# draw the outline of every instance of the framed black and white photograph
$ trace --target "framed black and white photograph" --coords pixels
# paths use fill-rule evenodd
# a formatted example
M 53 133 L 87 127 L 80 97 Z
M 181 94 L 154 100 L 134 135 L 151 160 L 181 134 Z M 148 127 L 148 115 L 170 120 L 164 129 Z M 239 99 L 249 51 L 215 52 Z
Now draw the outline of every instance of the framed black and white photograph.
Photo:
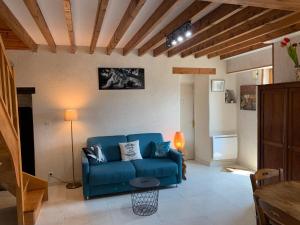
M 145 89 L 145 80 L 144 69 L 142 68 L 98 68 L 99 85 L 99 89 L 102 90 L 106 90 L 135 89 Z
M 214 92 L 224 92 L 225 86 L 225 80 L 219 80 L 213 79 L 215 80 L 211 80 L 211 91 Z

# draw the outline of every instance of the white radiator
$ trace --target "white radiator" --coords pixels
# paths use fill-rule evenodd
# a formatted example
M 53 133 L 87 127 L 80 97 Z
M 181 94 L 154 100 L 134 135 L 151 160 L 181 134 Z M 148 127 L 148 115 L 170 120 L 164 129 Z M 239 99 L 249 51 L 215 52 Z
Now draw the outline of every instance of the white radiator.
M 217 135 L 212 137 L 213 141 L 213 160 L 230 160 L 237 159 L 238 149 L 238 142 L 237 135 Z

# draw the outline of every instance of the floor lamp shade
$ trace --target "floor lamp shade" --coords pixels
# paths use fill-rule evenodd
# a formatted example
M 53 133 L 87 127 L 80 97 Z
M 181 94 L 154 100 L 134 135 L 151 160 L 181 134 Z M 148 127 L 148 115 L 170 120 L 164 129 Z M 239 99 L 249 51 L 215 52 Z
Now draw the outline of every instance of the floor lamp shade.
M 185 144 L 185 140 L 183 132 L 179 132 L 179 131 L 175 133 L 174 140 L 174 145 L 177 150 L 181 150 L 181 152 L 184 148 Z
M 78 114 L 77 110 L 73 109 L 66 109 L 64 113 L 64 120 L 67 121 L 74 121 L 78 119 Z

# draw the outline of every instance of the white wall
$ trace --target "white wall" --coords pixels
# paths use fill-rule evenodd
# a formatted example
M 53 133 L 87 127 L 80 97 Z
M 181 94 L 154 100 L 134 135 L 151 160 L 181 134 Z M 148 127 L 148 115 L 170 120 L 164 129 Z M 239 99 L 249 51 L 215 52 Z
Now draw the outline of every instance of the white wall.
M 10 51 L 8 55 L 15 67 L 18 87 L 36 87 L 36 93 L 33 97 L 36 165 L 37 175 L 46 178 L 50 169 L 56 176 L 70 180 L 71 172 L 70 128 L 68 122 L 63 121 L 63 109 L 68 108 L 79 108 L 79 120 L 74 125 L 74 136 L 76 155 L 76 168 L 77 176 L 80 176 L 80 150 L 85 144 L 87 137 L 102 135 L 110 135 L 149 132 L 163 132 L 165 139 L 173 139 L 174 132 L 180 128 L 180 76 L 170 74 L 173 66 L 196 67 L 217 67 L 217 73 L 225 74 L 225 63 L 217 59 L 209 60 L 204 57 L 200 59 L 175 57 L 169 58 L 162 56 L 155 58 L 149 55 L 138 57 L 134 53 L 124 57 L 117 53 L 107 56 L 103 53 L 87 54 L 84 49 L 79 49 L 78 53 L 72 55 L 63 49 L 59 49 L 56 55 L 42 49 L 37 53 L 22 51 Z M 98 91 L 98 80 L 97 67 L 145 67 L 145 90 Z M 200 150 L 196 150 L 197 159 L 206 158 L 211 151 L 206 141 L 208 134 L 207 124 L 209 120 L 208 112 L 208 99 L 203 100 L 202 93 L 204 89 L 208 98 L 208 77 L 196 81 L 195 89 L 202 87 L 200 95 L 195 104 L 200 104 L 205 113 L 196 113 L 196 126 L 205 127 L 202 131 L 207 133 L 200 133 L 197 138 Z M 201 151 L 205 149 L 205 154 Z
M 244 166 L 253 170 L 257 170 L 257 111 L 240 110 L 240 85 L 256 85 L 256 79 L 253 78 L 253 71 L 248 72 L 244 72 L 233 75 L 237 77 L 237 97 L 238 95 L 237 103 L 238 101 L 237 108 L 237 112 L 238 112 L 237 116 L 238 130 L 239 144 L 238 163 L 243 166 Z
M 227 72 L 230 73 L 238 72 L 243 70 L 244 71 L 252 69 L 265 67 L 272 66 L 272 47 L 268 47 L 262 49 L 258 51 L 253 52 L 241 55 L 237 57 L 227 60 Z
M 280 40 L 274 44 L 274 82 L 277 83 L 288 82 L 292 82 L 296 81 L 294 64 L 288 55 L 287 50 L 287 48 L 282 48 L 280 44 Z M 299 43 L 300 41 L 300 36 L 295 37 L 291 38 L 291 42 L 294 43 L 294 42 Z M 298 56 L 300 56 L 300 51 L 298 48 Z
M 194 83 L 195 88 L 194 89 L 195 93 L 194 100 L 195 122 L 195 159 L 200 162 L 206 164 L 204 165 L 209 165 L 211 161 L 212 157 L 211 142 L 209 134 L 210 126 L 209 119 L 210 121 L 209 106 L 208 108 L 209 102 L 209 77 L 205 76 L 196 76 Z
M 258 81 L 254 78 L 253 73 L 255 71 L 249 71 L 249 69 L 258 68 L 264 67 L 272 65 L 272 48 L 268 48 L 256 52 L 243 55 L 240 57 L 238 57 L 227 60 L 227 72 L 232 73 L 228 76 L 236 77 L 237 102 L 236 106 L 237 114 L 238 140 L 239 146 L 238 159 L 238 163 L 243 166 L 251 169 L 256 170 L 257 168 L 257 111 L 240 110 L 240 85 L 256 85 Z M 245 71 L 243 72 L 235 72 L 233 71 Z
M 219 73 L 215 76 L 210 76 L 209 83 L 209 128 L 209 132 L 210 136 L 225 133 L 237 133 L 237 124 L 236 117 L 237 115 L 236 104 L 225 104 L 225 92 L 211 92 L 211 79 L 220 79 L 225 80 L 225 90 L 228 89 L 233 90 L 236 94 L 236 76 L 229 76 L 224 73 Z

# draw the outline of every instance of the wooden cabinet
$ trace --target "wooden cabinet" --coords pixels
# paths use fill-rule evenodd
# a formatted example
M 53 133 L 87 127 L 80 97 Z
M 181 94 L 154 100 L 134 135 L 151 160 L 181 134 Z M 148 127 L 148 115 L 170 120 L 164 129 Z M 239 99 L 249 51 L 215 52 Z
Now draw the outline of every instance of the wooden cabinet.
M 285 178 L 289 180 L 300 180 L 300 82 L 296 82 L 292 83 L 287 83 L 258 86 L 258 168 L 283 168 L 284 172 Z

